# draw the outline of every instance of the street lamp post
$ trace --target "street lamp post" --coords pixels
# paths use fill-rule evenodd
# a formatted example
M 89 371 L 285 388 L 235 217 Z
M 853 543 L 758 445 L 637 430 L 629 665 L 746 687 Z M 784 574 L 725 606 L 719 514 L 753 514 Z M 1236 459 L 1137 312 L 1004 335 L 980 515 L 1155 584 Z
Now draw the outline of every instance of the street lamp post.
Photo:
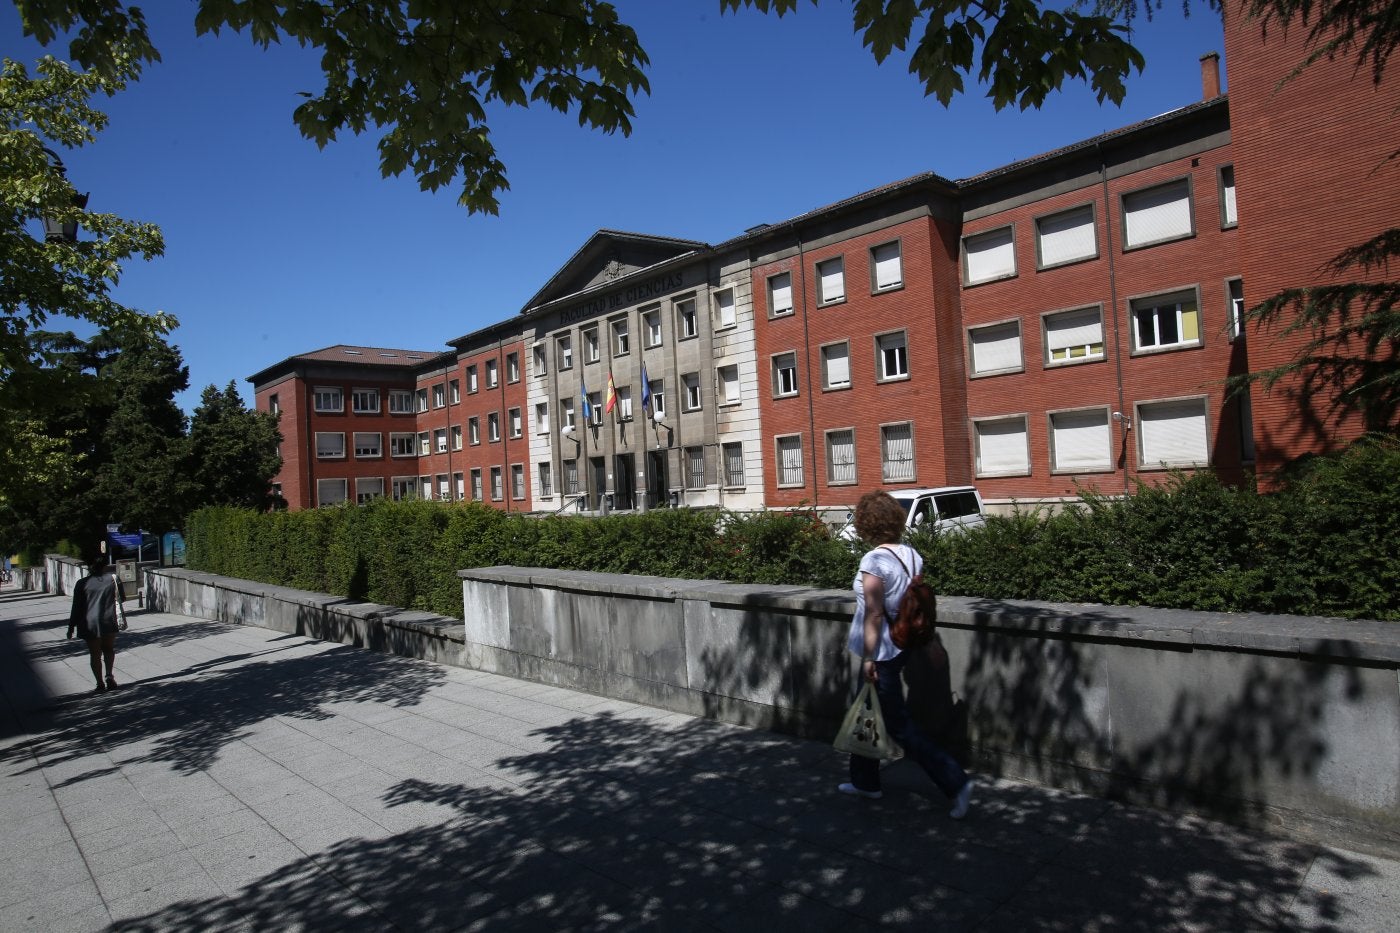
M 78 221 L 63 222 L 46 214 L 42 219 L 46 242 L 77 243 Z M 43 147 L 43 151 L 49 158 L 60 177 L 66 178 L 66 169 L 60 157 L 47 147 Z M 74 193 L 72 206 L 85 210 L 89 197 L 88 193 Z

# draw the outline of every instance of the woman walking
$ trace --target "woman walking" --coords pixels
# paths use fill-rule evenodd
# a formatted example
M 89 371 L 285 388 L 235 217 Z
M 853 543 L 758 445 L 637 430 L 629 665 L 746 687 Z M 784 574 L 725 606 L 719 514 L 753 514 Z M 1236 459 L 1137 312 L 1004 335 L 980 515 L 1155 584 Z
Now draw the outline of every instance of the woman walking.
M 91 669 L 96 681 L 95 692 L 99 693 L 119 687 L 113 673 L 117 632 L 127 627 L 121 596 L 120 584 L 114 574 L 104 574 L 100 553 L 85 555 L 89 574 L 75 585 L 67 635 L 68 640 L 74 638 L 76 630 L 85 640 L 89 651 Z M 105 682 L 103 674 L 105 664 Z
M 855 528 L 860 537 L 874 547 L 862 557 L 854 583 L 857 600 L 848 641 L 849 651 L 861 658 L 862 676 L 874 684 L 887 731 L 953 803 L 949 816 L 961 820 L 968 812 L 973 785 L 966 773 L 952 756 L 926 736 L 913 721 L 906 705 L 901 674 L 909 658 L 891 640 L 889 626 L 912 579 L 922 571 L 923 560 L 912 547 L 899 543 L 905 527 L 906 512 L 888 493 L 876 491 L 862 496 L 855 511 Z M 840 792 L 873 800 L 882 797 L 879 760 L 851 754 L 849 767 L 850 781 L 839 785 Z

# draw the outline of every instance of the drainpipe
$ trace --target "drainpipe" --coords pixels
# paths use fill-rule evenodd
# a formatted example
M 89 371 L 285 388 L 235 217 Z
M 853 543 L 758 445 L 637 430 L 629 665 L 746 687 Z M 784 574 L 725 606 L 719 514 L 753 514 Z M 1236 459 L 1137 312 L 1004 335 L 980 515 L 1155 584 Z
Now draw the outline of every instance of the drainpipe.
M 1125 404 L 1122 364 L 1120 321 L 1116 282 L 1116 264 L 1114 244 L 1112 233 L 1112 212 L 1106 173 L 1106 162 L 1100 143 L 1095 143 L 1100 162 L 1099 171 L 1104 204 L 1106 249 L 1108 261 L 1111 314 L 1114 349 L 1114 361 L 1118 411 L 1123 413 Z M 1123 489 L 1125 497 L 1130 491 L 1130 486 L 1127 460 L 1128 434 L 1131 421 L 1118 421 L 1124 460 L 1123 471 Z
M 808 386 L 807 399 L 810 444 L 812 453 L 810 474 L 812 478 L 812 501 L 814 509 L 819 506 L 819 483 L 817 479 L 817 443 L 815 427 L 811 356 L 809 311 L 807 305 L 807 298 L 805 268 L 805 245 L 794 223 L 792 230 L 797 241 L 799 273 L 803 309 L 802 321 L 804 344 L 805 379 Z

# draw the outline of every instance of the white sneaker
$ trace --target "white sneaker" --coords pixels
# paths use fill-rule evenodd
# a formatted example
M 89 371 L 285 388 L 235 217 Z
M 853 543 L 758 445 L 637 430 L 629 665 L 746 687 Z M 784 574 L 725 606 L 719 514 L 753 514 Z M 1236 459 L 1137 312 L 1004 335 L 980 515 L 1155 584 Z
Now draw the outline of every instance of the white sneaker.
M 949 814 L 952 819 L 960 820 L 966 817 L 970 807 L 970 800 L 973 789 L 973 782 L 970 778 L 957 794 Z
M 875 800 L 881 799 L 883 795 L 882 791 L 868 791 L 857 788 L 853 783 L 841 783 L 838 787 L 838 791 L 844 794 Z

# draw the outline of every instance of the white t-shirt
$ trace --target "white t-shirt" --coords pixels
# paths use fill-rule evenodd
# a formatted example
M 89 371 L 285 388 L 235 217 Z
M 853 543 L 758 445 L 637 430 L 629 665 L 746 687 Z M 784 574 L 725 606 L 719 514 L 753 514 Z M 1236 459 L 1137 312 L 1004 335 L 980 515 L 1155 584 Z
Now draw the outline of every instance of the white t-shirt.
M 858 657 L 864 655 L 864 625 L 865 607 L 863 575 L 869 573 L 878 575 L 883 582 L 886 617 L 882 620 L 880 636 L 874 659 L 880 661 L 892 659 L 901 652 L 890 639 L 889 620 L 896 614 L 913 575 L 921 573 L 923 561 L 918 552 L 908 545 L 899 544 L 874 548 L 863 556 L 854 580 L 856 607 L 848 637 L 848 649 Z

